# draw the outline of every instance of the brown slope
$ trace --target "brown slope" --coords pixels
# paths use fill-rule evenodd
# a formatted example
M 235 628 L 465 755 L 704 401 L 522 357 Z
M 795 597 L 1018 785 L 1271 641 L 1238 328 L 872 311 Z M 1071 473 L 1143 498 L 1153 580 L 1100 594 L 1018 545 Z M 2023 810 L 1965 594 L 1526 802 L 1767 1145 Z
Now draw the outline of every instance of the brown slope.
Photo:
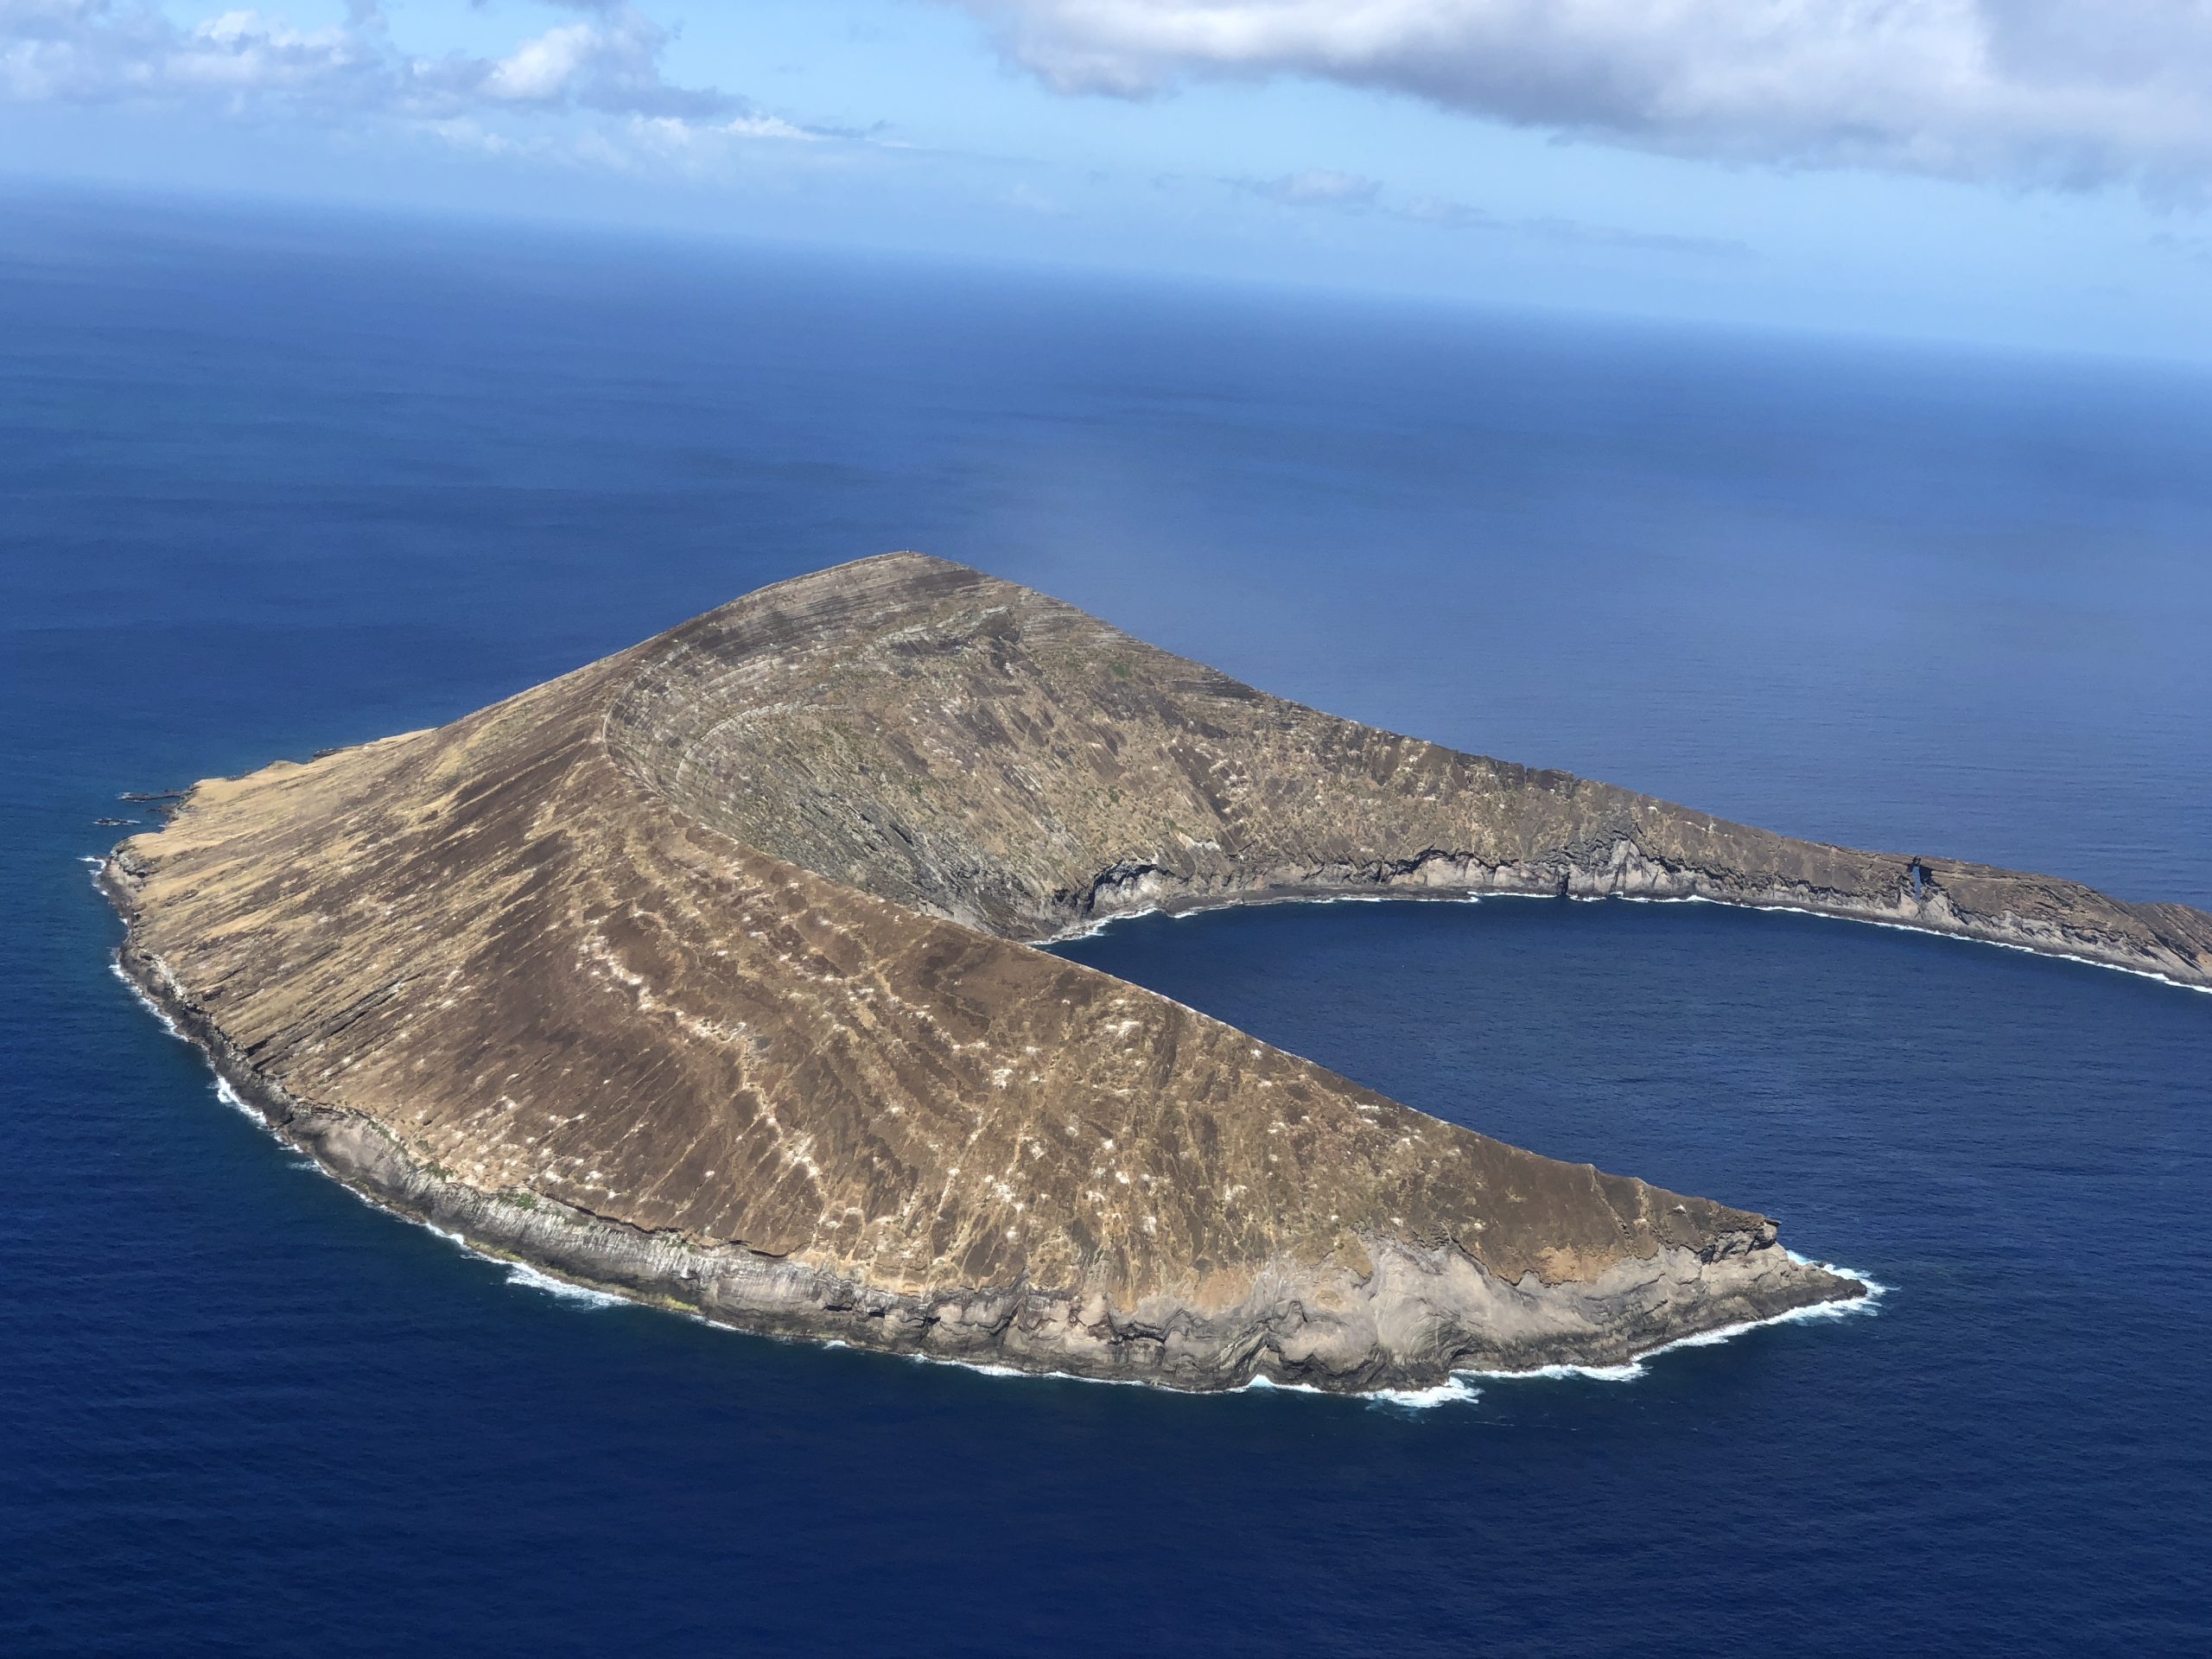
M 169 827 L 119 849 L 107 880 L 133 924 L 125 963 L 288 1135 L 376 1196 L 559 1270 L 747 1325 L 957 1356 L 1214 1387 L 1259 1371 L 1345 1388 L 1435 1380 L 1453 1366 L 1608 1361 L 1693 1332 L 1858 1292 L 1852 1282 L 1790 1262 L 1761 1217 L 1531 1155 L 1421 1116 L 1152 994 L 923 911 L 940 908 L 1001 933 L 1043 932 L 1154 892 L 1229 896 L 1437 870 L 1405 845 L 1513 878 L 1597 818 L 1656 836 L 1689 824 L 1675 808 L 1332 722 L 1137 645 L 1061 605 L 938 562 L 899 556 L 787 583 L 448 727 L 200 788 Z

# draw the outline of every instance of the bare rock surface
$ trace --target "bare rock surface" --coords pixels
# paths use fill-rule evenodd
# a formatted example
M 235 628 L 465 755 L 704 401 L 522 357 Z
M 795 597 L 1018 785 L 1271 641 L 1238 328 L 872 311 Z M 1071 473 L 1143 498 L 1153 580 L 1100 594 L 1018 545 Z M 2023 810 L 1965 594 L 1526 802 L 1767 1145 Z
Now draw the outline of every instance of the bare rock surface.
M 752 1329 L 949 1357 L 1209 1389 L 1265 1376 L 1344 1390 L 1434 1384 L 1452 1371 L 1614 1363 L 1681 1337 L 1864 1294 L 1857 1281 L 1791 1257 L 1764 1217 L 1527 1153 L 1415 1112 L 1168 1000 L 1030 947 L 1128 910 L 1364 892 L 1632 893 L 1796 906 L 2064 952 L 2196 984 L 2212 983 L 2212 917 L 2175 906 L 2126 906 L 2075 884 L 1951 861 L 1857 852 L 1768 835 L 1597 783 L 1466 755 L 1317 714 L 1154 649 L 1035 592 L 919 555 L 892 555 L 782 583 L 451 724 L 195 787 L 165 828 L 119 847 L 102 880 L 130 925 L 123 966 L 282 1134 L 378 1200 L 561 1274 Z

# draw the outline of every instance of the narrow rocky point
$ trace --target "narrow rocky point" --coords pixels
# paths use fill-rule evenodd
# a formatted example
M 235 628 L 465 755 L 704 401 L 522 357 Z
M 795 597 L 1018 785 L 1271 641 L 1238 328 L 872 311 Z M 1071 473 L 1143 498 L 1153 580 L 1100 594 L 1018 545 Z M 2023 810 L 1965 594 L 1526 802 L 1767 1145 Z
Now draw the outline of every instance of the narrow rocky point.
M 1796 842 L 1587 780 L 1467 755 L 1315 713 L 1141 643 L 1055 600 L 943 561 L 899 553 L 783 582 L 454 723 L 194 787 L 169 823 L 117 849 L 101 882 L 130 925 L 121 966 L 279 1134 L 378 1202 L 560 1275 L 752 1330 L 1023 1368 L 1215 1389 L 1262 1377 L 1345 1391 L 1433 1385 L 1454 1372 L 1617 1363 L 1679 1338 L 1866 1294 L 1856 1280 L 1792 1258 L 1765 1217 L 1524 1152 L 1412 1110 L 1168 1000 L 1031 947 L 1129 911 L 1359 893 L 1637 894 L 1795 907 L 2061 952 L 2201 986 L 2212 982 L 2212 917 L 2177 906 L 2129 906 L 2051 878 Z

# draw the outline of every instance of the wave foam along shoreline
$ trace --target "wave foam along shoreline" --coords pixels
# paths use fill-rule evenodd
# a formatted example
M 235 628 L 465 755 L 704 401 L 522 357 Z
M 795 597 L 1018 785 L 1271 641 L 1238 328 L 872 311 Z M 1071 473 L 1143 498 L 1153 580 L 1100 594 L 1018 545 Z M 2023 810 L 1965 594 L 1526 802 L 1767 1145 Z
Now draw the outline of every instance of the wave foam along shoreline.
M 505 1282 L 594 1310 L 638 1305 L 632 1300 L 609 1293 L 564 1281 L 521 1262 L 510 1261 Z M 497 1262 L 500 1258 L 486 1256 L 483 1259 Z
M 1612 1382 L 1633 1382 L 1649 1374 L 1649 1363 L 1671 1352 L 1692 1348 L 1723 1345 L 1750 1332 L 1770 1326 L 1878 1314 L 1882 1300 L 1894 1288 L 1865 1273 L 1833 1263 L 1812 1262 L 1790 1252 L 1796 1259 L 1864 1285 L 1866 1294 L 1853 1300 L 1818 1303 L 1679 1338 L 1647 1351 L 1624 1364 L 1607 1366 L 1549 1365 L 1524 1371 L 1467 1370 L 1454 1374 L 1500 1382 L 1548 1379 L 1578 1379 Z
M 168 1035 L 199 1051 L 200 1047 L 157 1001 L 143 989 L 124 967 L 118 952 L 110 957 L 109 971 L 123 983 L 135 1001 L 151 1015 Z M 227 1086 L 210 1059 L 209 1064 L 218 1087 Z

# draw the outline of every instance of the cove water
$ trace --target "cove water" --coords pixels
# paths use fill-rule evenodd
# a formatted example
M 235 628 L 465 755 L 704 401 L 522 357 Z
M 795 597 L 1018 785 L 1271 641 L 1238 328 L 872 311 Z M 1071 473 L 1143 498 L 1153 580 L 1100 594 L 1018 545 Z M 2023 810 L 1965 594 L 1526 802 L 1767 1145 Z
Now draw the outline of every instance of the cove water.
M 24 196 L 0 201 L 0 1652 L 27 1654 L 673 1653 L 2198 1654 L 2212 1648 L 2212 999 L 2092 968 L 1802 917 L 1614 903 L 1349 904 L 1131 921 L 1065 948 L 1425 1109 L 1536 1149 L 1774 1212 L 1794 1243 L 1891 1287 L 1873 1315 L 1780 1325 L 1654 1358 L 1634 1380 L 1481 1380 L 1432 1409 L 1258 1390 L 1218 1399 L 1018 1378 L 753 1338 L 574 1294 L 373 1211 L 305 1166 L 235 1109 L 107 971 L 118 931 L 79 861 L 112 843 L 117 797 L 450 718 L 779 576 L 905 544 L 1029 582 L 1276 692 L 1476 750 L 1577 770 L 1796 834 L 2057 871 L 2133 896 L 2212 903 L 2212 385 L 2179 373 L 711 249 Z

